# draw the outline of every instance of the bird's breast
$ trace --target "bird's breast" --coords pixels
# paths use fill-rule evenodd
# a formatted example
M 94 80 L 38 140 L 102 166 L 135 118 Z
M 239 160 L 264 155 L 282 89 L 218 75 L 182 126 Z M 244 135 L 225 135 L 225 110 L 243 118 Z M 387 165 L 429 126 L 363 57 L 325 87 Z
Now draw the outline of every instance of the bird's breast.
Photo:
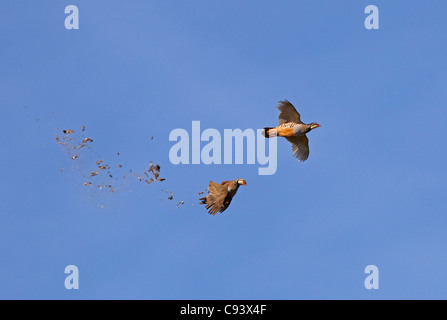
M 301 136 L 309 132 L 309 127 L 303 124 L 297 124 L 297 125 L 293 127 L 293 132 L 294 136 Z

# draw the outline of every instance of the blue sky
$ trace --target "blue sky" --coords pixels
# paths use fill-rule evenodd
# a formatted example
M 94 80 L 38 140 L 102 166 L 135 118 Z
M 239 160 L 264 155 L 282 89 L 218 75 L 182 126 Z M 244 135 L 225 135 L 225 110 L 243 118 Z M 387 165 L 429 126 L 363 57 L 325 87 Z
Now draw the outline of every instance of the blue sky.
M 447 45 L 446 38 L 445 1 L 245 1 L 110 1 L 38 2 L 9 0 L 0 2 L 0 114 L 2 182 L 0 186 L 0 299 L 443 299 L 447 298 L 446 211 L 446 135 L 444 124 L 447 113 Z M 175 128 L 189 129 L 193 120 L 200 120 L 203 128 L 260 128 L 277 124 L 276 102 L 287 98 L 298 108 L 305 122 L 319 122 L 323 127 L 309 134 L 311 153 L 308 162 L 298 164 L 287 141 L 278 141 L 278 172 L 272 176 L 258 176 L 258 165 L 170 165 L 168 134 Z M 118 162 L 137 173 L 146 170 L 150 160 L 159 163 L 164 181 L 148 186 L 137 181 L 115 179 L 119 190 L 113 194 L 82 186 L 98 159 L 104 159 L 117 171 Z M 212 217 L 198 203 L 198 192 L 205 190 L 209 180 L 220 181 L 244 177 L 247 181 L 225 213 Z M 94 141 L 74 162 L 54 139 L 61 129 L 74 129 L 79 136 L 82 123 Z M 364 26 L 364 8 L 373 3 L 380 9 L 380 30 L 367 31 Z M 365 266 L 373 264 L 380 269 L 380 290 L 370 292 L 364 288 Z M 65 266 L 74 264 L 80 268 L 80 291 L 65 290 Z M 80 30 L 66 30 L 64 7 L 73 3 L 80 9 Z M 165 189 L 174 191 L 174 200 L 168 201 Z M 186 204 L 175 208 L 180 199 Z

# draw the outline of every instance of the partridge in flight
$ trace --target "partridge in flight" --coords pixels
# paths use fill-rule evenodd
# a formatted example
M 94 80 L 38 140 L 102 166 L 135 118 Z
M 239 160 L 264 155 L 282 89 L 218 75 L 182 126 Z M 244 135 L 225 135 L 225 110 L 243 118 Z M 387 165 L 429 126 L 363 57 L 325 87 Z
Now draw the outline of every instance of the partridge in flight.
M 205 204 L 209 214 L 214 215 L 219 212 L 223 212 L 227 209 L 236 193 L 240 185 L 248 185 L 244 179 L 238 179 L 231 181 L 225 181 L 219 184 L 211 181 L 210 180 L 208 189 L 209 193 L 206 197 L 199 199 L 201 200 L 200 204 Z
M 307 160 L 309 156 L 309 141 L 306 134 L 312 130 L 321 126 L 317 123 L 305 124 L 300 120 L 300 115 L 292 104 L 289 101 L 285 100 L 279 102 L 278 109 L 280 110 L 279 121 L 279 126 L 275 127 L 270 127 L 264 128 L 264 135 L 266 138 L 279 137 L 285 137 L 292 145 L 292 150 L 296 158 L 303 162 Z

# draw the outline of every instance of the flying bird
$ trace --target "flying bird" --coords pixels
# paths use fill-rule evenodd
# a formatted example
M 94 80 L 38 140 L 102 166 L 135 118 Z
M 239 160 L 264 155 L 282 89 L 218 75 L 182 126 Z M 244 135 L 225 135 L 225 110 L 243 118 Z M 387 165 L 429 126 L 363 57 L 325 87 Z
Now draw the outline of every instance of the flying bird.
M 316 123 L 305 124 L 301 121 L 301 117 L 293 105 L 289 101 L 286 100 L 280 101 L 277 107 L 280 111 L 279 120 L 279 126 L 275 127 L 268 127 L 264 128 L 264 135 L 266 138 L 279 137 L 285 137 L 292 145 L 292 149 L 294 156 L 303 162 L 307 160 L 309 156 L 309 141 L 306 135 L 308 133 L 312 130 L 322 126 Z
M 214 215 L 219 212 L 223 212 L 227 209 L 236 193 L 240 185 L 248 185 L 244 179 L 239 179 L 231 181 L 225 181 L 219 184 L 211 181 L 210 180 L 208 189 L 209 193 L 206 197 L 199 199 L 201 201 L 200 204 L 205 204 L 209 214 Z

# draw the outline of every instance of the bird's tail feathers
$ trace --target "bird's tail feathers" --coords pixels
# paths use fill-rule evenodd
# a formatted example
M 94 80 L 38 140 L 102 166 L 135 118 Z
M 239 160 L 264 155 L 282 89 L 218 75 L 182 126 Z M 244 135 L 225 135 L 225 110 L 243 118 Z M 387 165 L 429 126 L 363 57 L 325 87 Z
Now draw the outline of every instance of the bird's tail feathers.
M 277 132 L 276 128 L 272 127 L 267 127 L 265 128 L 264 129 L 263 135 L 265 136 L 265 138 L 277 137 L 275 136 L 277 136 Z

